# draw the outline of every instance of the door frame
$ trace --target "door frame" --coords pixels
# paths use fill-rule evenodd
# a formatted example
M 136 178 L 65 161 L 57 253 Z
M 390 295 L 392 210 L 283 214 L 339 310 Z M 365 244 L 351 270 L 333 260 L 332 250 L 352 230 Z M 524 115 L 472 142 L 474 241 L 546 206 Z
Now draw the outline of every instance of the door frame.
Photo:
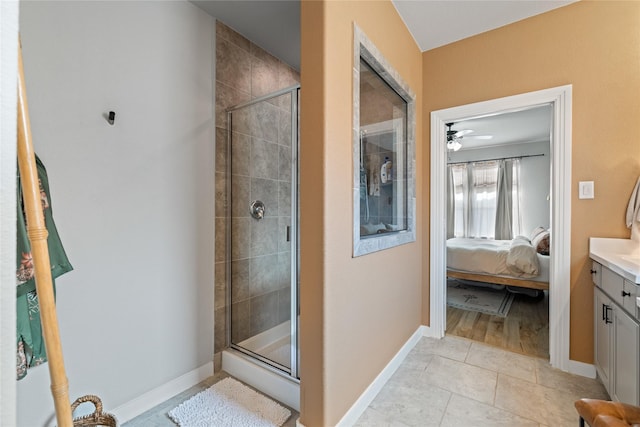
M 431 112 L 430 177 L 430 316 L 429 335 L 440 338 L 444 336 L 446 325 L 446 215 L 446 123 L 524 109 L 549 103 L 552 107 L 551 140 L 551 228 L 553 232 L 550 244 L 549 337 L 550 363 L 554 367 L 568 372 L 570 367 L 569 353 L 570 341 L 570 272 L 571 250 L 571 172 L 572 118 L 572 84 L 444 109 Z

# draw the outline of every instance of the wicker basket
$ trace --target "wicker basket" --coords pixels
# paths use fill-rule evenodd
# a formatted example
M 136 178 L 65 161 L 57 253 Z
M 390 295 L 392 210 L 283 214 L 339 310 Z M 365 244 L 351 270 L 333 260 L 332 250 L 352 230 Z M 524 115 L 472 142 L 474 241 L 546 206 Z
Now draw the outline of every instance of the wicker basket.
M 73 413 L 80 404 L 87 402 L 92 402 L 95 407 L 94 413 L 81 417 L 73 419 L 73 425 L 77 427 L 96 427 L 100 426 L 109 427 L 117 427 L 118 425 L 116 418 L 110 414 L 103 413 L 103 409 L 101 399 L 94 395 L 87 395 L 81 397 L 74 401 L 70 408 Z

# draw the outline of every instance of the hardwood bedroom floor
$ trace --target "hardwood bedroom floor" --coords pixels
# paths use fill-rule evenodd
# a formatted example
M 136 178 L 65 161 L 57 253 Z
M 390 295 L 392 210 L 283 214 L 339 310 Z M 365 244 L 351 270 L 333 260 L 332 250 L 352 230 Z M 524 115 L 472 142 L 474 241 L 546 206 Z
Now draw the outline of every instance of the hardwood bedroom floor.
M 451 307 L 447 307 L 447 324 L 446 333 L 452 335 L 466 338 L 522 354 L 543 358 L 549 360 L 549 308 L 548 293 L 545 293 L 544 299 L 539 300 L 517 293 L 510 310 L 506 318 Z

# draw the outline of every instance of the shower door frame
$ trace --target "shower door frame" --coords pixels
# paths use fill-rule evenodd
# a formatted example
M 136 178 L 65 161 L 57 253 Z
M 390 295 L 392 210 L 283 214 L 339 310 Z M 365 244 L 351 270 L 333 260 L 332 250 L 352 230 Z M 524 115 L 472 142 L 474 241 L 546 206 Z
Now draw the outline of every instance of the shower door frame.
M 299 215 L 298 190 L 299 176 L 299 107 L 300 84 L 298 84 L 268 94 L 234 106 L 227 108 L 227 136 L 226 140 L 227 154 L 226 183 L 227 204 L 226 211 L 226 252 L 230 255 L 232 240 L 231 236 L 232 182 L 232 113 L 237 110 L 287 94 L 291 94 L 291 201 L 291 223 L 289 232 L 291 264 L 290 275 L 290 367 L 285 366 L 232 342 L 232 305 L 231 284 L 232 278 L 231 269 L 232 261 L 229 255 L 226 260 L 226 347 L 236 350 L 266 368 L 299 383 L 299 347 L 298 343 L 299 279 L 298 274 L 299 268 L 299 229 L 298 225 Z

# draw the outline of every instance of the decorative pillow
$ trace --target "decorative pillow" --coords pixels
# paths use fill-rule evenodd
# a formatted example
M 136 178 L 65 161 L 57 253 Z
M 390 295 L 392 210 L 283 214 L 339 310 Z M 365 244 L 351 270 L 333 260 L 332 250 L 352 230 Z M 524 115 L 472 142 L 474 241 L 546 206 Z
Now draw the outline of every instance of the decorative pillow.
M 535 236 L 531 241 L 532 246 L 534 247 L 539 254 L 545 255 L 549 255 L 550 243 L 550 233 L 548 230 L 544 230 L 544 231 Z
M 532 231 L 531 236 L 529 240 L 532 242 L 538 235 L 547 231 L 547 230 L 545 227 L 539 226 Z
M 506 264 L 509 270 L 516 275 L 520 277 L 536 277 L 539 273 L 539 264 L 535 249 L 528 241 L 526 238 L 517 238 L 513 240 L 507 255 Z

